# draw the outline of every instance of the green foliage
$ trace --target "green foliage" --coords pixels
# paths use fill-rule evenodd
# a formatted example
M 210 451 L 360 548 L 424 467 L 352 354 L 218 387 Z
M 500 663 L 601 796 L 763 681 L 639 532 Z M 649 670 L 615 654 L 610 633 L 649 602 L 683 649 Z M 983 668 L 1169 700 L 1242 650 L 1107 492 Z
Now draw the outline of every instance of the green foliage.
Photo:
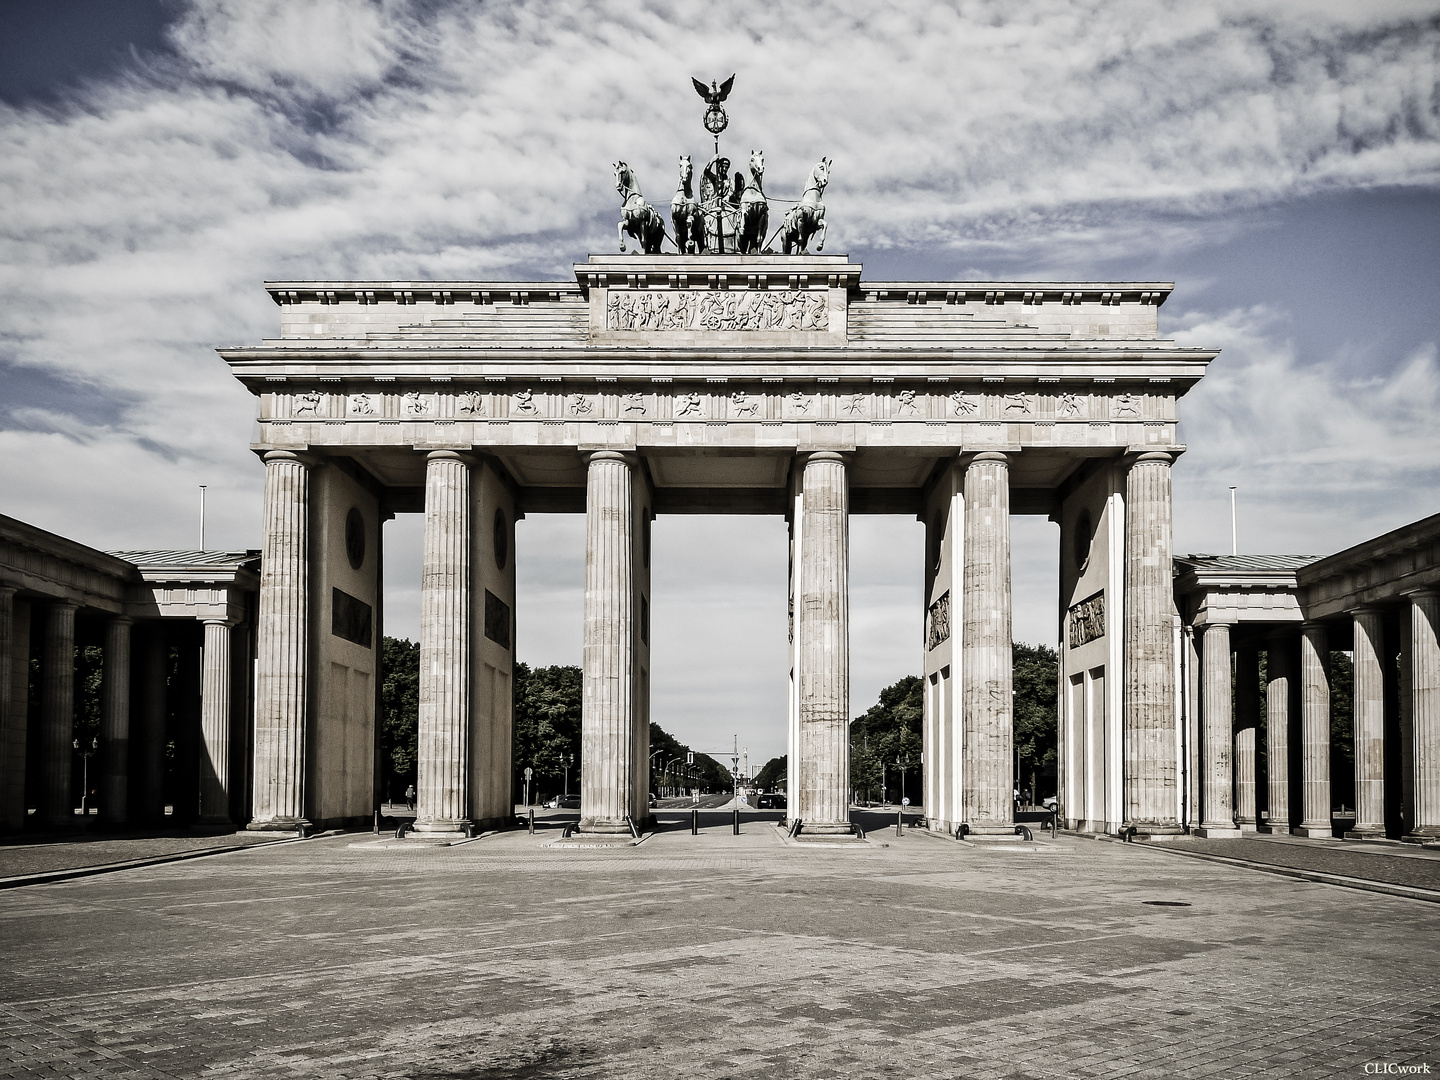
M 787 777 L 787 754 L 769 760 L 754 778 L 757 789 L 764 791 L 773 791 L 783 787 Z
M 380 750 L 382 774 L 382 790 L 388 798 L 395 798 L 407 786 L 415 781 L 418 749 L 419 643 L 387 636 L 382 640 L 382 672 Z
M 1029 789 L 1031 775 L 1044 766 L 1054 762 L 1057 754 L 1058 655 L 1055 649 L 1042 645 L 1030 645 L 1016 642 L 1012 646 L 1014 699 L 1014 745 L 1020 761 L 1016 787 Z
M 88 747 L 92 739 L 100 734 L 103 661 L 103 650 L 100 646 L 88 645 L 75 648 L 75 690 L 72 738 L 79 740 L 82 746 Z
M 581 758 L 581 714 L 583 694 L 582 669 L 575 665 L 557 665 L 533 669 L 522 662 L 516 664 L 514 678 L 514 766 L 518 771 L 530 766 L 537 774 L 537 790 L 543 790 L 562 781 L 569 761 L 572 790 L 579 790 L 575 779 Z
M 661 786 L 699 787 L 703 792 L 719 792 L 733 790 L 734 782 L 730 771 L 709 755 L 694 751 L 694 765 L 687 768 L 687 756 L 693 750 L 652 722 L 650 726 L 650 748 L 654 761 L 651 777 L 651 789 L 658 791 Z M 664 770 L 666 765 L 677 758 L 667 775 Z
M 904 769 L 906 793 L 915 803 L 923 797 L 920 763 L 922 745 L 923 697 L 923 680 L 917 676 L 907 676 L 881 691 L 878 702 L 851 724 L 851 786 L 856 795 L 868 799 L 882 795 L 881 787 L 887 779 L 891 788 L 899 791 L 898 770 Z

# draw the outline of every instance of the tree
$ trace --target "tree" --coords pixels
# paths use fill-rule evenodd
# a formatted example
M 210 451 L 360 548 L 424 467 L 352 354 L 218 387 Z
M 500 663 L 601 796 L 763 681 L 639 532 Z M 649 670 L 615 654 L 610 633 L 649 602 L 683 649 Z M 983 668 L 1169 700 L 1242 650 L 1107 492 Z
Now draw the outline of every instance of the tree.
M 923 798 L 922 771 L 920 767 L 923 713 L 923 680 L 918 676 L 907 676 L 881 691 L 877 703 L 851 723 L 851 788 L 857 792 L 864 792 L 867 802 L 872 793 L 878 793 L 885 779 L 894 774 L 896 778 L 891 786 L 900 789 L 896 762 L 906 771 L 905 793 L 917 803 Z
M 1042 645 L 1029 645 L 1017 642 L 1012 645 L 1014 700 L 1014 744 L 1019 764 L 1019 774 L 1016 779 L 1017 787 L 1028 787 L 1032 800 L 1038 797 L 1038 771 L 1057 760 L 1058 655 L 1055 649 Z
M 519 773 L 528 766 L 536 771 L 535 791 L 560 786 L 567 772 L 574 778 L 581 761 L 581 715 L 583 695 L 583 678 L 581 668 L 575 665 L 556 665 L 533 669 L 522 662 L 516 664 L 514 678 L 514 767 Z M 578 791 L 578 781 L 571 785 Z
M 380 751 L 382 776 L 382 790 L 392 801 L 404 787 L 415 782 L 418 752 L 419 660 L 419 643 L 387 636 L 382 639 L 382 670 Z
M 782 755 L 768 761 L 756 776 L 755 781 L 756 786 L 759 790 L 766 791 L 776 790 L 783 786 L 787 778 L 787 761 L 788 755 Z

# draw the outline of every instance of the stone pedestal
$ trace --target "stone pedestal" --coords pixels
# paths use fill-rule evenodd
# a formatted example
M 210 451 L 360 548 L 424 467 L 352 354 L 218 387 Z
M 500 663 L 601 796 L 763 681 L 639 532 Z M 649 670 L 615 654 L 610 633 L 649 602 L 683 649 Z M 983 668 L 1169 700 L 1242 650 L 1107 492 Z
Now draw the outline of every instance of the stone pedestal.
M 854 832 L 849 817 L 849 765 L 848 528 L 849 498 L 846 462 L 840 453 L 820 452 L 806 457 L 801 478 L 801 550 L 795 619 L 798 642 L 798 739 L 799 767 L 796 805 L 788 813 L 803 820 L 805 832 L 822 835 Z
M 1353 612 L 1354 624 L 1353 662 L 1354 678 L 1354 748 L 1356 823 L 1345 837 L 1352 839 L 1384 839 L 1386 835 L 1385 818 L 1384 735 L 1385 716 L 1383 656 L 1384 652 L 1383 612 L 1377 608 L 1360 608 Z
M 963 820 L 969 827 L 968 838 L 1003 837 L 1014 840 L 1013 707 L 1013 664 L 1010 559 L 1010 502 L 1008 457 L 1002 453 L 986 452 L 975 455 L 964 471 L 964 568 L 960 643 L 963 729 L 961 739 Z
M 52 828 L 73 828 L 76 823 L 72 790 L 74 674 L 74 638 L 76 605 L 62 602 L 49 605 L 46 610 L 41 662 L 41 735 L 42 789 L 39 809 L 42 824 Z
M 117 616 L 107 623 L 103 651 L 99 811 L 101 821 L 110 827 L 127 824 L 129 817 L 131 654 L 131 619 Z
M 1292 690 L 1295 684 L 1295 642 L 1293 633 L 1275 634 L 1270 640 L 1267 658 L 1267 697 L 1266 756 L 1268 776 L 1268 810 L 1267 829 L 1271 834 L 1284 835 L 1289 834 L 1291 825 L 1289 763 L 1289 736 Z
M 1410 688 L 1413 785 L 1413 801 L 1410 826 L 1403 840 L 1417 843 L 1440 843 L 1440 592 L 1427 590 L 1411 595 L 1408 611 L 1410 650 Z
M 1124 746 L 1125 822 L 1143 836 L 1177 835 L 1183 831 L 1178 819 L 1174 619 L 1171 507 L 1171 454 L 1149 451 L 1138 455 L 1130 466 L 1126 479 L 1124 625 L 1125 657 Z
M 421 606 L 417 808 L 415 832 L 436 839 L 461 837 L 470 834 L 469 816 L 471 605 L 471 466 L 465 458 L 449 450 L 429 453 L 426 472 L 424 545 Z
M 1235 823 L 1232 799 L 1232 734 L 1233 730 L 1232 677 L 1229 624 L 1213 623 L 1205 627 L 1202 646 L 1203 684 L 1202 720 L 1203 732 L 1202 768 L 1204 773 L 1202 823 L 1195 835 L 1212 838 L 1238 838 L 1242 833 Z
M 257 672 L 253 794 L 253 816 L 249 829 L 288 831 L 308 826 L 305 814 L 306 744 L 309 666 L 309 511 L 310 465 L 298 455 L 284 450 L 265 453 L 264 523 L 257 637 Z
M 199 823 L 207 827 L 230 825 L 230 780 L 229 771 L 231 732 L 231 623 L 223 620 L 205 620 L 201 677 L 201 744 L 199 758 Z
M 1259 715 L 1258 653 L 1252 648 L 1241 648 L 1235 652 L 1236 671 L 1235 678 L 1235 714 L 1236 722 L 1234 755 L 1236 824 L 1242 832 L 1256 833 L 1258 824 L 1257 793 L 1257 730 Z
M 1326 838 L 1332 836 L 1329 770 L 1330 696 L 1328 670 L 1328 641 L 1324 625 L 1307 623 L 1302 630 L 1300 667 L 1301 703 L 1302 821 L 1292 832 L 1299 836 Z
M 591 834 L 628 834 L 638 781 L 635 684 L 636 660 L 634 644 L 636 629 L 635 547 L 638 537 L 634 509 L 635 460 L 624 453 L 605 451 L 591 454 L 587 466 L 586 567 L 584 610 L 581 791 L 580 832 Z

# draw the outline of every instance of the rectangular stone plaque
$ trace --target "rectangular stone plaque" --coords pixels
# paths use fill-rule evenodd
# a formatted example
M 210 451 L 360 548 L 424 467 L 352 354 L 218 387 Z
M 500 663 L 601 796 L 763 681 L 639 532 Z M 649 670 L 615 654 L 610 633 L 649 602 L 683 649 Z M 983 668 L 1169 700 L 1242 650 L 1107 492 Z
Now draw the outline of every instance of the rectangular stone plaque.
M 332 588 L 332 634 L 366 648 L 372 648 L 372 606 L 337 588 Z
M 607 299 L 605 326 L 607 330 L 641 332 L 670 331 L 724 331 L 825 332 L 830 329 L 827 295 L 824 291 L 708 291 L 610 290 Z
M 486 637 L 507 649 L 511 648 L 510 619 L 510 607 L 490 590 L 485 589 L 484 633 Z
M 1073 605 L 1069 610 L 1069 620 L 1068 643 L 1070 648 L 1076 648 L 1103 637 L 1105 633 L 1105 620 L 1104 593 L 1100 592 Z

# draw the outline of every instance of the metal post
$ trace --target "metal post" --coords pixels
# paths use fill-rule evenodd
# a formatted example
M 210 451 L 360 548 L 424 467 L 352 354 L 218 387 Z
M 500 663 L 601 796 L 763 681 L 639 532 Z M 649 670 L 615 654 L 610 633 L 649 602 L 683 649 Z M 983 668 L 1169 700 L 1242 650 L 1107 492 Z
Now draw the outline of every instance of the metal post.
M 698 807 L 692 808 L 691 819 L 691 835 L 698 835 Z
M 533 807 L 528 807 L 528 833 L 533 836 L 535 832 L 535 813 Z
M 903 807 L 897 810 L 896 834 L 898 838 L 903 836 Z
M 740 835 L 740 811 L 738 806 L 736 806 L 733 811 L 733 835 Z

